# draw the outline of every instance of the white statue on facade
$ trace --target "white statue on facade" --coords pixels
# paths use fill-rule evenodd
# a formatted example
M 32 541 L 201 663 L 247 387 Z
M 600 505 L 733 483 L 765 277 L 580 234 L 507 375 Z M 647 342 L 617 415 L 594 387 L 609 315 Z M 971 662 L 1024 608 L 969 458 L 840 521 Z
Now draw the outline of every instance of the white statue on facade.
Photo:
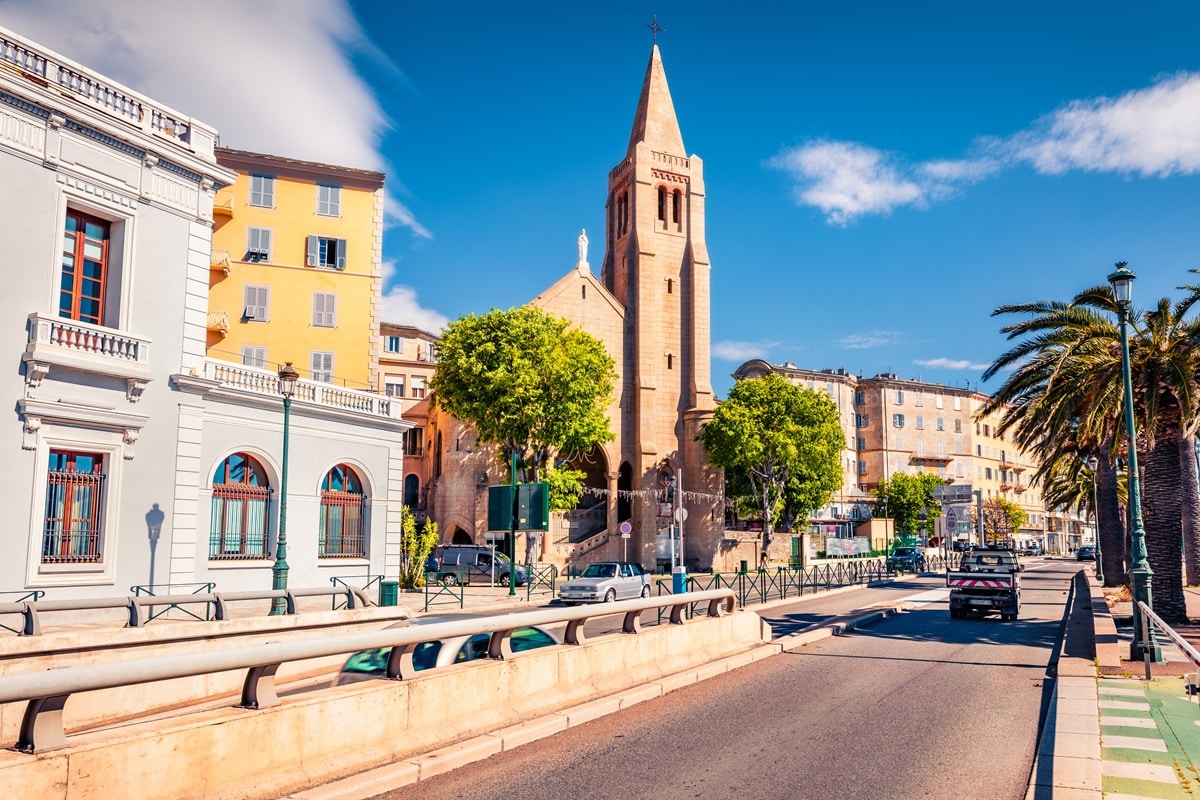
M 587 258 L 587 254 L 588 240 L 585 229 L 581 229 L 581 232 L 578 238 L 578 253 L 579 255 L 578 266 L 584 267 L 588 267 Z

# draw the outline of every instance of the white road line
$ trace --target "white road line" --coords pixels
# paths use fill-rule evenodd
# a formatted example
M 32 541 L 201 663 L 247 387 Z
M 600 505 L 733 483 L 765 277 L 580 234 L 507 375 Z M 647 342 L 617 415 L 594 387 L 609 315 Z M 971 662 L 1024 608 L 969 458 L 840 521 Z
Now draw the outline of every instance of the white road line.
M 1161 752 L 1168 752 L 1164 740 L 1151 738 L 1131 736 L 1115 736 L 1102 734 L 1101 739 L 1103 748 L 1134 749 Z
M 1149 729 L 1157 729 L 1157 723 L 1150 718 L 1113 716 L 1109 715 L 1100 715 L 1099 724 L 1103 727 L 1125 727 Z

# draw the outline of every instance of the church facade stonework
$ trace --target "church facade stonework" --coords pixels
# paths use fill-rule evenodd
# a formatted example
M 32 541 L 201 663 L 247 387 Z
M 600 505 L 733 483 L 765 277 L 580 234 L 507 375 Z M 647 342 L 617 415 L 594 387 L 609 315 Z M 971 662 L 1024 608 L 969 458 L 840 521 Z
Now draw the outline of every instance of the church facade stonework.
M 685 151 L 659 51 L 655 44 L 646 72 L 626 154 L 609 174 L 602 270 L 598 278 L 587 265 L 587 232 L 579 236 L 579 260 L 574 269 L 534 299 L 532 304 L 567 320 L 601 340 L 616 363 L 615 391 L 608 412 L 615 439 L 570 460 L 587 474 L 587 490 L 580 509 L 557 519 L 535 557 L 557 564 L 627 557 L 649 568 L 671 562 L 670 524 L 683 515 L 683 563 L 691 570 L 720 566 L 724 535 L 723 474 L 711 465 L 695 436 L 714 411 L 710 361 L 710 266 L 705 241 L 703 163 Z M 442 541 L 465 535 L 482 544 L 486 513 L 486 492 L 475 487 L 499 481 L 500 467 L 472 447 L 473 458 L 462 458 L 461 430 L 448 442 L 453 421 L 441 416 L 431 422 L 430 436 L 438 443 L 436 428 L 443 429 L 441 466 L 431 485 L 432 516 L 442 522 Z M 473 513 L 462 514 L 470 493 L 462 491 L 469 482 L 476 495 Z M 668 495 L 677 491 L 683 514 L 668 505 Z M 619 525 L 627 520 L 632 531 L 622 539 Z

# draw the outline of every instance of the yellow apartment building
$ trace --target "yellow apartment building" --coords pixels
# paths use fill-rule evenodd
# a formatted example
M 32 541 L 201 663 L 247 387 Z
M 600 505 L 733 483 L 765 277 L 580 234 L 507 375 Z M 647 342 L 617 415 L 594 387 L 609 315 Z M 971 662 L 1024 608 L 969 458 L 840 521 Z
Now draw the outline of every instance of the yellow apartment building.
M 216 193 L 214 212 L 213 252 L 210 276 L 207 348 L 210 358 L 276 371 L 283 362 L 291 361 L 303 378 L 365 391 L 377 391 L 381 284 L 384 174 L 217 147 L 217 163 L 238 173 L 235 184 Z

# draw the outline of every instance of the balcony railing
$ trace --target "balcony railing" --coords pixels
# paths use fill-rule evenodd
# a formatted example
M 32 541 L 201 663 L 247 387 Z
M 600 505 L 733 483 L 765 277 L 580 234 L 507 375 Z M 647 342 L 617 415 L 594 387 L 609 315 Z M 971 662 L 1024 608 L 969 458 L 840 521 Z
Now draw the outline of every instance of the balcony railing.
M 222 336 L 226 336 L 230 328 L 229 316 L 227 312 L 223 311 L 209 311 L 207 317 L 207 330 L 211 332 L 218 333 Z
M 382 395 L 337 386 L 305 379 L 297 380 L 294 401 L 384 418 L 401 419 L 401 406 L 398 400 Z M 277 373 L 270 370 L 211 359 L 205 361 L 203 378 L 218 382 L 223 386 L 256 394 L 279 396 Z
M 211 254 L 210 266 L 210 270 L 222 272 L 225 276 L 229 275 L 232 262 L 230 253 L 226 250 L 213 250 Z
M 60 366 L 81 371 L 123 378 L 137 384 L 140 390 L 152 376 L 150 362 L 150 341 L 119 330 L 35 312 L 28 316 L 28 342 L 22 360 L 27 363 L 27 380 L 35 386 L 52 366 Z

